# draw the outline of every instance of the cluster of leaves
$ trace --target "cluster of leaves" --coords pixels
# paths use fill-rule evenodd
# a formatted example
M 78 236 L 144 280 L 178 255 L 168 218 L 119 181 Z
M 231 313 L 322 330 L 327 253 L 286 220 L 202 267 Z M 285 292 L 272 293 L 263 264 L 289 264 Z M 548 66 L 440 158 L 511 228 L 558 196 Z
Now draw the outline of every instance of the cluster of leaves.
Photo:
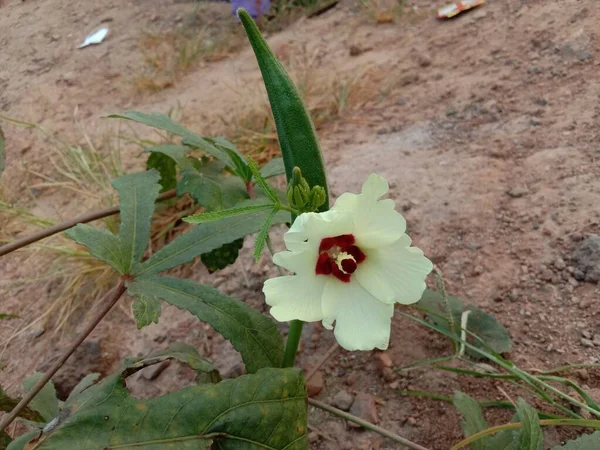
M 88 374 L 74 389 L 64 403 L 57 400 L 53 384 L 49 382 L 29 406 L 33 416 L 28 419 L 19 419 L 31 430 L 8 445 L 8 450 L 33 449 L 101 448 L 147 448 L 151 449 L 184 448 L 206 449 L 214 445 L 218 448 L 277 448 L 306 449 L 306 396 L 303 378 L 298 370 L 263 368 L 250 375 L 223 381 L 211 363 L 199 354 L 195 348 L 184 344 L 172 344 L 168 349 L 142 358 L 125 361 L 117 373 L 95 384 L 100 374 Z M 168 359 L 178 360 L 197 372 L 196 385 L 157 398 L 143 400 L 132 397 L 125 386 L 125 380 L 139 370 Z M 24 382 L 26 391 L 37 381 L 42 374 L 36 374 Z

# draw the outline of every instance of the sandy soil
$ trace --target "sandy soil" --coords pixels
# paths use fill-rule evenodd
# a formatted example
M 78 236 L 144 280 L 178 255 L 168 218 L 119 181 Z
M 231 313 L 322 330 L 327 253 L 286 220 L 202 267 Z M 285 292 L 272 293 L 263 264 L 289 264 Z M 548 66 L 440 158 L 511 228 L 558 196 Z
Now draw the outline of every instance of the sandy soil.
M 334 194 L 358 190 L 368 174 L 375 171 L 391 180 L 392 196 L 407 217 L 412 238 L 443 271 L 449 291 L 495 314 L 508 328 L 514 343 L 510 358 L 524 368 L 544 369 L 565 364 L 598 362 L 598 347 L 586 346 L 581 337 L 600 333 L 597 285 L 576 280 L 571 255 L 579 240 L 600 231 L 598 139 L 598 24 L 600 13 L 593 0 L 491 0 L 479 9 L 444 23 L 434 19 L 435 2 L 415 0 L 395 24 L 375 24 L 359 5 L 349 0 L 317 18 L 302 20 L 268 39 L 280 56 L 301 51 L 318 56 L 313 83 L 358 73 L 353 88 L 371 93 L 319 130 Z M 81 140 L 73 119 L 75 110 L 83 128 L 94 137 L 112 129 L 103 115 L 130 109 L 164 112 L 183 106 L 185 124 L 202 134 L 213 131 L 222 117 L 263 95 L 258 70 L 248 48 L 221 61 L 200 65 L 167 90 L 144 96 L 135 93 L 130 82 L 145 64 L 137 44 L 141 32 L 175 28 L 193 8 L 192 4 L 158 0 L 78 2 L 71 0 L 9 1 L 0 13 L 0 107 L 2 114 L 43 125 L 50 132 Z M 318 397 L 329 403 L 340 390 L 375 395 L 380 425 L 433 449 L 446 449 L 460 438 L 459 418 L 452 407 L 433 400 L 401 397 L 394 389 L 406 388 L 450 395 L 458 388 L 482 399 L 505 399 L 492 383 L 420 369 L 386 382 L 376 353 L 349 353 L 339 350 L 324 364 L 324 388 Z M 123 357 L 141 354 L 179 340 L 195 344 L 228 375 L 240 370 L 239 359 L 226 342 L 183 312 L 166 306 L 160 323 L 138 332 L 126 304 L 114 310 L 63 372 L 64 384 L 90 371 L 112 371 Z M 46 156 L 50 143 L 28 130 L 4 124 L 7 142 L 7 168 L 3 178 L 4 195 L 56 220 L 94 208 L 94 202 L 76 200 L 57 189 L 30 190 L 32 179 L 22 168 L 50 174 Z M 0 322 L 1 341 L 38 315 L 54 294 L 52 282 L 17 287 L 9 281 L 38 275 L 47 270 L 47 261 L 16 253 L 0 260 L 2 312 L 21 314 L 22 319 Z M 39 333 L 36 328 L 11 341 L 2 354 L 2 385 L 11 393 L 18 394 L 23 376 L 48 366 L 70 334 Z M 199 262 L 186 269 L 189 277 L 208 282 L 261 308 L 261 282 L 275 273 L 266 261 L 253 266 L 249 239 L 237 264 L 210 278 Z M 400 318 L 395 318 L 389 356 L 395 366 L 449 353 L 447 341 Z M 311 424 L 329 437 L 312 436 L 313 449 L 387 449 L 395 446 L 375 435 L 347 427 L 343 421 L 311 409 Z M 299 362 L 306 368 L 320 359 L 333 343 L 331 333 L 309 324 Z M 189 381 L 189 373 L 173 363 L 158 379 L 158 386 L 138 379 L 144 393 L 158 393 Z M 103 22 L 112 30 L 104 44 L 82 50 L 74 49 L 85 35 Z M 123 158 L 127 169 L 142 167 L 139 151 L 125 147 Z M 580 382 L 599 389 L 598 378 L 582 372 Z M 511 415 L 492 411 L 490 418 L 498 423 Z M 238 101 L 241 89 L 253 93 L 251 100 Z M 211 5 L 225 17 L 228 7 Z

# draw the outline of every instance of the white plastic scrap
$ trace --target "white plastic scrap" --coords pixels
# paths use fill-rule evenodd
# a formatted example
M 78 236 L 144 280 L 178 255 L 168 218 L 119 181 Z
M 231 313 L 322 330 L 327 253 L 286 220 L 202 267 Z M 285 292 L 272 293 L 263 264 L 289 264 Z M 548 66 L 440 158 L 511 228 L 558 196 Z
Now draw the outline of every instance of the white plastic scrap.
M 80 49 L 88 46 L 102 43 L 105 38 L 108 34 L 109 30 L 108 28 L 101 28 L 86 37 L 82 44 L 76 47 Z

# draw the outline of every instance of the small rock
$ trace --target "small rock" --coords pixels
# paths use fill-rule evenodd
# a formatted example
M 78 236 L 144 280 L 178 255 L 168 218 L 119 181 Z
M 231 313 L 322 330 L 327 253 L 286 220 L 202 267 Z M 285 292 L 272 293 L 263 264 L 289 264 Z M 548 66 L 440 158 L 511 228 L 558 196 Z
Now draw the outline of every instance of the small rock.
M 592 333 L 588 331 L 583 331 L 582 333 L 582 337 L 588 339 L 592 339 Z
M 485 10 L 480 10 L 474 13 L 472 18 L 476 21 L 479 20 L 486 18 L 488 14 Z
M 307 393 L 309 397 L 313 397 L 319 394 L 322 390 L 324 386 L 324 380 L 322 371 L 317 371 L 307 382 Z
M 400 385 L 399 381 L 395 380 L 397 381 L 394 381 L 389 384 L 389 388 L 393 390 L 394 390 L 398 389 Z
M 389 368 L 393 367 L 393 362 L 390 357 L 388 353 L 384 352 L 379 352 L 377 355 L 378 360 L 380 369 Z
M 378 418 L 376 408 L 376 403 L 374 397 L 368 394 L 361 392 L 359 392 L 356 396 L 352 405 L 350 409 L 350 413 L 362 419 L 374 424 L 378 423 Z M 360 425 L 351 422 L 348 423 L 352 427 L 360 428 Z
M 314 431 L 311 431 L 308 435 L 308 439 L 309 443 L 314 444 L 320 440 L 320 436 L 318 432 Z
M 587 370 L 585 369 L 579 369 L 575 371 L 575 374 L 583 381 L 587 381 L 589 378 L 589 374 Z
M 432 60 L 429 56 L 422 53 L 419 53 L 417 59 L 420 67 L 424 67 L 423 68 L 431 66 L 432 62 Z
M 354 400 L 354 396 L 348 392 L 344 390 L 340 390 L 332 399 L 332 405 L 344 411 L 348 411 L 352 405 Z
M 517 198 L 522 197 L 528 194 L 529 190 L 527 188 L 523 187 L 515 187 L 510 189 L 506 192 L 510 197 Z
M 541 279 L 545 281 L 552 281 L 554 275 L 550 269 L 544 269 L 540 275 Z
M 591 348 L 595 346 L 594 345 L 592 341 L 590 339 L 582 338 L 581 341 L 580 341 L 583 346 Z
M 577 281 L 586 281 L 596 283 L 600 281 L 600 236 L 596 235 L 591 235 L 582 242 L 577 247 L 573 253 L 572 258 L 575 263 L 575 269 L 573 275 Z
M 391 382 L 395 380 L 396 379 L 396 375 L 395 374 L 391 368 L 386 367 L 382 369 L 382 375 L 383 377 L 386 382 Z
M 157 14 L 155 13 L 151 15 L 150 20 L 151 22 L 155 22 L 159 20 L 160 16 Z
M 558 257 L 554 262 L 554 267 L 559 270 L 563 270 L 567 267 L 565 262 L 562 258 Z
M 357 56 L 363 53 L 365 51 L 356 45 L 351 45 L 349 49 L 349 52 L 350 56 Z
M 354 373 L 350 373 L 346 378 L 346 380 L 345 381 L 348 386 L 351 386 L 355 384 L 356 380 L 356 374 Z
M 145 368 L 141 371 L 140 376 L 149 381 L 156 379 L 170 364 L 172 362 L 169 360 L 165 360 L 159 363 L 149 366 Z
M 596 334 L 595 336 L 594 334 L 592 341 L 594 345 L 600 347 L 600 335 Z

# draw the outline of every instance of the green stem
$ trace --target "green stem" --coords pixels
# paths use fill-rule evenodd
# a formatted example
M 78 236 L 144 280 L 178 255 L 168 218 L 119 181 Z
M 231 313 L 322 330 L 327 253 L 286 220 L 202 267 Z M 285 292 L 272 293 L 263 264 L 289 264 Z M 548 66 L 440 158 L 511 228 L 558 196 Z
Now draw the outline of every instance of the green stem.
M 300 320 L 291 320 L 290 327 L 285 348 L 283 362 L 283 367 L 293 367 L 294 365 L 297 352 L 302 332 L 304 322 Z

